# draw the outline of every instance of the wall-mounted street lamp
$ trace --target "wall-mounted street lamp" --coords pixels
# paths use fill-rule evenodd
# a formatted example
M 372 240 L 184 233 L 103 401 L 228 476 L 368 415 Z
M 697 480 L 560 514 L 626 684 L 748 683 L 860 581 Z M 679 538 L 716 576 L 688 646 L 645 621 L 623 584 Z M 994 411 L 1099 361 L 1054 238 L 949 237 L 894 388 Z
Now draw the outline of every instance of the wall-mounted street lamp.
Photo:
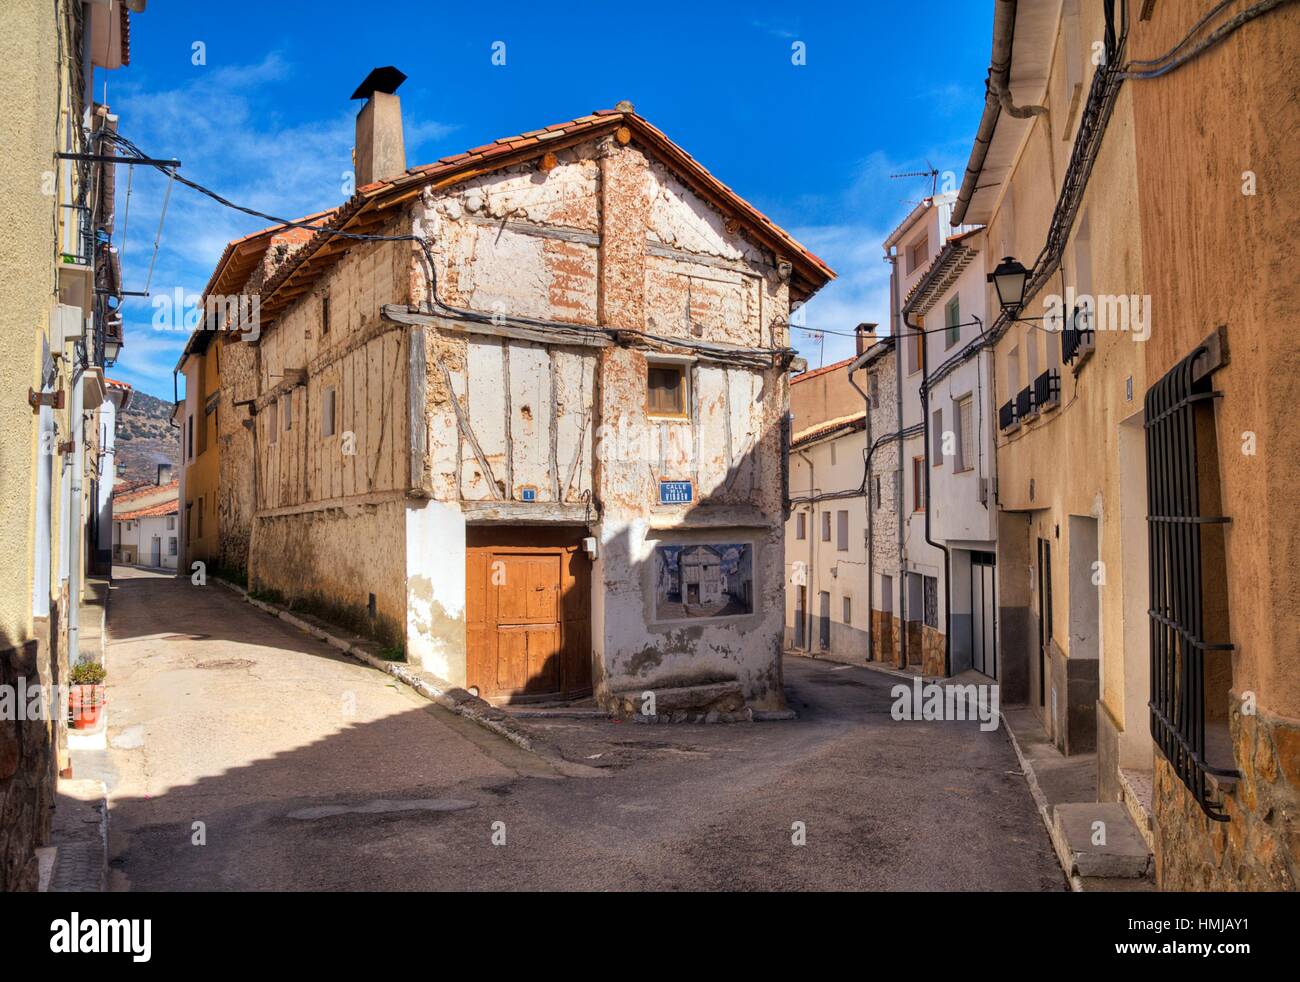
M 1025 292 L 1029 271 L 1019 261 L 1012 257 L 1004 257 L 998 267 L 985 278 L 994 285 L 1002 310 L 1014 319 L 1017 311 L 1023 306 Z

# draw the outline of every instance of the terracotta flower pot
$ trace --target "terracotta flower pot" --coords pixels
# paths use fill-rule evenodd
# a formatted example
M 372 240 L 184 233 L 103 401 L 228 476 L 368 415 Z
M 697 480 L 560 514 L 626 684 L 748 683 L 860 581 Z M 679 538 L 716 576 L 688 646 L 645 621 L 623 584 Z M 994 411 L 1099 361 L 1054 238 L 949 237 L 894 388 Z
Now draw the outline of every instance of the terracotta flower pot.
M 94 685 L 76 685 L 71 687 L 69 693 L 69 705 L 71 717 L 71 724 L 74 729 L 91 729 L 97 724 L 102 706 L 105 700 L 103 684 Z

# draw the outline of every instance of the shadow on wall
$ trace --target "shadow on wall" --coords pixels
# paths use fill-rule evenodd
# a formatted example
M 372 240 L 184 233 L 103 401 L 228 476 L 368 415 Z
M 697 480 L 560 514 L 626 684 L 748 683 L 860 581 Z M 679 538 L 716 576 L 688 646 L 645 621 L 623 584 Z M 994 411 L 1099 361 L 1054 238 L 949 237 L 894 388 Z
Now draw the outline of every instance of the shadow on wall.
M 769 430 L 748 439 L 734 453 L 729 407 L 726 426 L 715 410 L 716 446 L 710 446 L 698 423 L 649 419 L 640 435 L 621 427 L 597 440 L 596 468 L 609 500 L 594 502 L 589 523 L 569 526 L 471 525 L 467 532 L 467 684 L 497 703 L 580 699 L 594 693 L 604 707 L 625 711 L 619 693 L 725 686 L 729 691 L 702 691 L 692 708 L 738 710 L 752 697 L 782 705 L 780 670 L 781 624 L 766 615 L 783 607 L 781 462 L 777 434 Z M 660 481 L 684 483 L 689 479 L 692 501 L 660 506 Z M 751 394 L 760 408 L 777 374 L 772 370 L 754 384 Z M 601 536 L 596 563 L 589 560 L 581 540 Z M 708 492 L 697 496 L 700 475 L 717 474 Z M 755 636 L 772 627 L 769 645 Z M 746 400 L 745 420 L 753 410 Z
M 35 849 L 48 843 L 58 775 L 58 726 L 50 720 L 20 718 L 16 701 L 12 713 L 6 711 L 0 719 L 0 892 L 35 891 L 38 885 L 38 869 Z M 60 628 L 56 605 L 51 603 L 51 618 L 37 622 L 38 638 L 20 642 L 0 633 L 0 691 L 14 694 L 14 699 L 40 685 L 51 687 L 66 684 L 67 667 L 58 641 Z M 54 645 L 47 644 L 47 634 L 55 639 Z

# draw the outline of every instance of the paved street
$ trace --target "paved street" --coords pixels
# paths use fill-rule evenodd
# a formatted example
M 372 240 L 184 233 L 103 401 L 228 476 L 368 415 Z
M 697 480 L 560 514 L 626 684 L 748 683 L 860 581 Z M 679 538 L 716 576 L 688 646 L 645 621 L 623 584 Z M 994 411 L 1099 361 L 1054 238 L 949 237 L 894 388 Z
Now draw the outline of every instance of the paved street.
M 1064 881 L 1004 733 L 980 732 L 976 723 L 895 722 L 889 715 L 891 677 L 864 669 L 790 658 L 786 665 L 787 692 L 799 720 L 739 725 L 646 725 L 575 719 L 532 721 L 541 738 L 592 769 L 591 777 L 562 777 L 551 765 L 240 601 L 226 589 L 119 567 L 111 598 L 108 647 L 110 748 L 102 765 L 110 792 L 111 885 L 115 889 L 657 889 L 1062 890 Z M 807 845 L 791 844 L 794 822 L 805 823 Z

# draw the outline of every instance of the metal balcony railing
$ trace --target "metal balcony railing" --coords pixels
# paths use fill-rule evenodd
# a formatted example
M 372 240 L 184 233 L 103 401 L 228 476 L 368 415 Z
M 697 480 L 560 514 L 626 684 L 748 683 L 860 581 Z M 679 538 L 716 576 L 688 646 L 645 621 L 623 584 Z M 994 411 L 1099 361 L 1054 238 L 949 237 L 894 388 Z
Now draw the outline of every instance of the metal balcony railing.
M 1076 307 L 1069 318 L 1068 325 L 1062 332 L 1062 358 L 1068 364 L 1072 364 L 1077 360 L 1081 360 L 1095 348 L 1094 332 L 1087 307 Z
M 1055 369 L 1049 369 L 1038 376 L 1035 380 L 1033 388 L 1033 399 L 1035 406 L 1039 409 L 1046 409 L 1058 405 L 1060 400 L 1060 379 L 1059 372 Z
M 85 205 L 68 204 L 63 206 L 68 213 L 68 222 L 72 229 L 71 240 L 71 251 L 62 253 L 61 257 L 62 263 L 86 266 L 93 266 L 95 245 L 93 230 L 91 209 Z
M 1014 401 L 1008 401 L 1001 406 L 999 410 L 999 426 L 1002 431 L 1012 430 L 1018 426 L 1018 421 L 1016 413 L 1016 407 Z
M 1034 403 L 1033 392 L 1031 388 L 1027 386 L 1018 393 L 1016 399 L 1016 409 L 1017 419 L 1022 421 L 1029 418 L 1037 413 L 1037 408 Z

